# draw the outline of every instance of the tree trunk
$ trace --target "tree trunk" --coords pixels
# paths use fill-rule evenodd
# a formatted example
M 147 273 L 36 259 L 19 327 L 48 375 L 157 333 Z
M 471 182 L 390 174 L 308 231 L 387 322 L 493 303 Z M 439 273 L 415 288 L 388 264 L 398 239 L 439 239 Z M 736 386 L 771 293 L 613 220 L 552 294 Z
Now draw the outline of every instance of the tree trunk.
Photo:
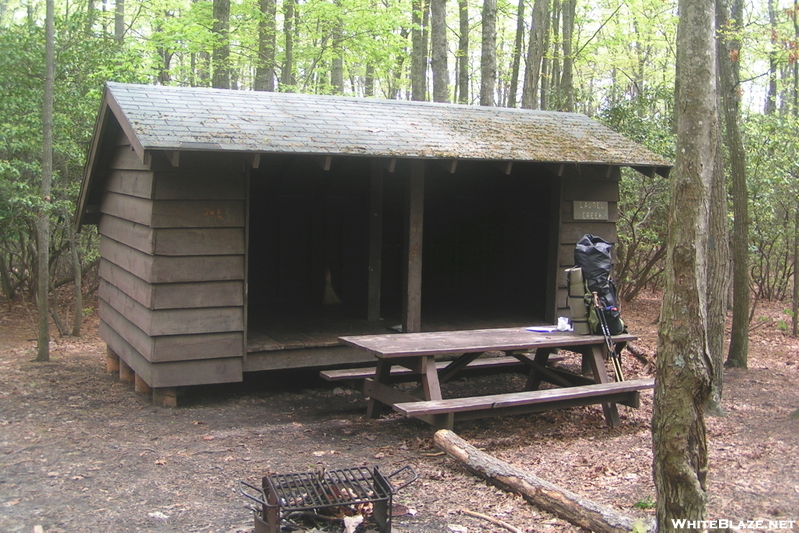
M 468 5 L 468 0 L 458 0 L 459 12 L 459 42 L 457 56 L 457 99 L 458 103 L 465 104 L 469 103 L 469 28 Z M 523 5 L 522 1 L 519 5 Z
M 374 97 L 374 80 L 375 82 L 374 73 L 374 64 L 370 62 L 366 66 L 365 74 L 364 79 L 364 97 Z
M 723 387 L 723 369 L 726 333 L 727 298 L 730 285 L 730 261 L 729 238 L 727 227 L 727 192 L 723 153 L 720 134 L 721 130 L 721 118 L 720 115 L 717 126 L 715 167 L 711 189 L 710 202 L 708 254 L 708 300 L 707 321 L 708 348 L 713 365 L 713 376 L 710 395 L 704 412 L 711 416 L 722 416 L 724 412 L 721 402 Z M 722 52 L 726 49 L 717 36 L 716 44 L 717 62 L 720 74 L 723 70 L 721 64 L 725 59 Z M 721 23 L 723 19 L 717 15 L 717 35 L 721 35 Z M 717 107 L 720 99 L 717 94 Z
M 558 109 L 560 104 L 553 106 L 552 102 L 553 96 L 559 95 L 562 71 L 561 67 L 562 59 L 562 47 L 557 44 L 561 42 L 560 31 L 563 5 L 560 0 L 553 0 L 551 12 L 551 20 L 549 25 L 551 29 L 552 37 L 546 41 L 556 43 L 551 48 L 551 53 L 546 55 L 551 57 L 542 61 L 542 71 L 546 71 L 546 75 L 542 81 L 541 94 L 541 109 Z
M 777 36 L 778 34 L 778 25 L 777 8 L 775 0 L 768 0 L 769 25 L 771 30 L 771 49 L 768 54 L 769 60 L 768 80 L 769 80 L 767 93 L 765 99 L 764 114 L 770 115 L 776 112 L 777 91 L 777 81 L 779 44 Z
M 534 0 L 530 35 L 526 60 L 525 78 L 522 97 L 522 108 L 535 109 L 539 108 L 539 87 L 541 68 L 544 51 L 545 30 L 549 0 Z
M 253 88 L 257 91 L 269 91 L 271 92 L 275 90 L 275 59 L 276 37 L 276 0 L 260 0 L 259 4 L 260 10 L 258 28 L 259 51 L 255 77 Z
M 49 264 L 50 230 L 49 214 L 51 201 L 51 188 L 53 168 L 53 124 L 55 60 L 54 27 L 54 0 L 46 0 L 45 36 L 45 75 L 43 113 L 42 178 L 41 189 L 42 205 L 36 216 L 38 239 L 37 257 L 38 269 L 37 283 L 38 287 L 37 299 L 38 311 L 38 328 L 37 361 L 49 361 L 49 291 L 50 285 Z
M 78 238 L 76 233 L 75 228 L 71 222 L 69 214 L 65 211 L 63 215 L 67 228 L 70 244 L 74 275 L 75 312 L 74 316 L 71 335 L 77 337 L 81 336 L 81 329 L 83 313 L 82 284 L 82 271 L 80 258 Z
M 96 17 L 96 10 L 95 5 L 93 0 L 88 0 L 86 14 L 85 28 L 85 32 L 88 37 L 94 37 L 94 33 L 93 28 Z
M 295 17 L 295 4 L 297 0 L 284 0 L 283 10 L 284 8 L 284 61 L 280 83 L 282 92 L 294 92 L 296 81 L 294 75 L 294 63 L 293 48 L 294 40 L 293 25 Z
M 730 345 L 726 366 L 740 368 L 748 368 L 748 339 L 750 315 L 749 260 L 749 232 L 748 189 L 746 181 L 746 157 L 739 125 L 740 107 L 739 84 L 739 65 L 737 59 L 739 55 L 740 43 L 737 39 L 725 39 L 726 51 L 722 52 L 724 59 L 720 64 L 721 82 L 720 92 L 725 126 L 725 143 L 728 151 L 732 184 L 733 212 L 734 217 L 733 224 L 732 250 L 733 256 L 733 296 L 732 329 Z M 728 23 L 733 24 L 733 29 L 741 29 L 744 3 L 740 0 L 733 0 L 733 9 L 731 14 L 726 0 L 717 0 L 718 4 L 717 15 L 725 18 L 719 21 L 719 27 L 726 27 Z
M 125 7 L 124 0 L 116 0 L 116 4 L 114 16 L 114 37 L 117 42 L 122 43 L 125 35 Z
M 525 1 L 519 1 L 517 9 L 517 24 L 515 36 L 511 71 L 511 75 L 508 99 L 508 107 L 516 107 L 517 99 L 518 85 L 522 51 L 524 42 L 524 11 Z
M 792 322 L 792 332 L 794 336 L 799 335 L 799 191 L 797 191 L 797 199 L 794 206 L 795 211 L 794 218 L 794 246 L 793 283 Z M 795 183 L 799 183 L 799 175 L 793 175 Z
M 469 471 L 503 489 L 511 492 L 520 494 L 528 501 L 540 509 L 554 514 L 579 527 L 598 533 L 626 533 L 633 530 L 638 531 L 636 521 L 630 517 L 622 514 L 611 508 L 594 502 L 539 478 L 528 472 L 512 466 L 479 450 L 449 430 L 438 430 L 434 437 L 435 443 L 451 457 L 462 462 Z
M 229 37 L 229 28 L 230 0 L 213 0 L 213 30 L 216 40 L 213 48 L 212 57 L 212 63 L 213 67 L 212 76 L 212 86 L 216 88 L 230 89 L 230 73 L 229 56 L 230 52 Z
M 424 23 L 428 6 L 428 0 L 413 0 L 412 5 L 412 36 L 411 78 L 412 100 L 417 101 L 422 101 L 426 100 L 426 76 L 427 58 L 426 33 Z
M 446 21 L 446 0 L 431 0 L 431 15 L 432 63 L 431 63 L 433 79 L 433 100 L 436 102 L 449 102 L 449 80 L 447 60 L 447 41 L 446 34 L 447 30 Z
M 335 5 L 337 9 L 334 26 L 331 33 L 331 42 L 334 56 L 331 62 L 331 86 L 333 94 L 344 94 L 344 71 L 343 46 L 343 20 L 341 16 L 341 4 L 340 0 L 335 0 Z
M 652 425 L 654 482 L 656 490 L 658 531 L 664 533 L 677 531 L 673 519 L 704 520 L 706 511 L 708 455 L 704 414 L 712 377 L 712 362 L 709 357 L 706 338 L 708 205 L 716 158 L 718 110 L 716 105 L 715 12 L 713 0 L 680 0 L 677 45 L 677 62 L 681 80 L 675 96 L 677 132 L 676 161 L 671 186 L 665 285 L 658 336 L 657 371 Z
M 559 110 L 563 111 L 574 112 L 574 106 L 573 65 L 574 64 L 573 49 L 573 35 L 576 6 L 576 0 L 565 0 L 563 3 L 563 56 L 561 80 L 559 86 Z
M 480 106 L 492 106 L 495 104 L 494 97 L 496 82 L 496 47 L 497 31 L 496 27 L 497 21 L 497 0 L 484 0 L 482 14 L 482 37 L 481 60 L 481 73 Z

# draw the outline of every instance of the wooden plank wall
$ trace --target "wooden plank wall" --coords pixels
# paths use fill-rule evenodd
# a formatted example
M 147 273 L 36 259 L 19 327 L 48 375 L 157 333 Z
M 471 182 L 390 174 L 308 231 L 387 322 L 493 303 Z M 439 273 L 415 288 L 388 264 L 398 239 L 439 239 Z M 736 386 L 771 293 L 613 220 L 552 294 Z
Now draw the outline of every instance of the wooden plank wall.
M 618 241 L 617 230 L 620 171 L 619 167 L 596 167 L 584 165 L 567 169 L 563 176 L 561 196 L 561 220 L 558 259 L 557 288 L 556 300 L 557 316 L 571 317 L 567 301 L 568 294 L 565 269 L 574 266 L 574 251 L 576 243 L 586 234 L 592 234 L 614 244 Z M 574 201 L 608 201 L 608 221 L 595 221 L 575 220 L 573 211 Z
M 179 167 L 173 169 L 161 155 L 154 154 L 149 168 L 141 162 L 123 139 L 113 159 L 105 185 L 100 218 L 100 333 L 107 344 L 152 388 L 241 381 L 244 349 L 244 281 L 246 173 L 243 158 L 202 153 L 181 154 Z

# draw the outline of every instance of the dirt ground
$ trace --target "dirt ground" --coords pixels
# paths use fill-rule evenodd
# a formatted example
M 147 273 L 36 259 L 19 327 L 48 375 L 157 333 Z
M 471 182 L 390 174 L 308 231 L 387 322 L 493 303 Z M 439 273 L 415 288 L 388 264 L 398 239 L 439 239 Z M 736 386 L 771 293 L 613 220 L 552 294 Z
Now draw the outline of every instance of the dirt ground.
M 37 525 L 45 532 L 166 532 L 249 533 L 254 521 L 246 499 L 239 492 L 240 479 L 257 485 L 265 474 L 311 472 L 322 462 L 329 469 L 376 465 L 389 473 L 411 464 L 420 478 L 394 497 L 408 512 L 393 519 L 393 532 L 502 532 L 500 527 L 462 513 L 464 509 L 489 515 L 529 532 L 575 532 L 576 528 L 478 479 L 433 447 L 431 427 L 393 414 L 376 420 L 365 419 L 365 399 L 356 391 L 336 389 L 312 372 L 254 375 L 242 384 L 191 388 L 176 409 L 153 407 L 148 398 L 105 371 L 104 345 L 96 335 L 98 319 L 89 316 L 80 339 L 54 337 L 50 363 L 35 363 L 35 309 L 18 303 L 0 312 L 0 532 L 32 532 Z M 733 520 L 799 520 L 799 419 L 789 417 L 799 406 L 799 340 L 783 332 L 784 321 L 790 323 L 781 303 L 762 305 L 751 334 L 750 370 L 725 372 L 724 394 L 725 417 L 708 419 L 711 464 L 708 518 Z M 622 407 L 622 428 L 606 428 L 599 406 L 460 423 L 454 431 L 488 453 L 580 494 L 635 516 L 651 515 L 654 492 L 651 476 L 651 392 L 646 392 L 639 410 Z M 642 349 L 654 354 L 658 297 L 648 295 L 622 310 Z M 518 385 L 518 376 L 454 383 L 451 387 L 495 387 L 500 378 L 509 387 Z M 623 360 L 628 377 L 648 375 L 651 369 L 625 351 Z

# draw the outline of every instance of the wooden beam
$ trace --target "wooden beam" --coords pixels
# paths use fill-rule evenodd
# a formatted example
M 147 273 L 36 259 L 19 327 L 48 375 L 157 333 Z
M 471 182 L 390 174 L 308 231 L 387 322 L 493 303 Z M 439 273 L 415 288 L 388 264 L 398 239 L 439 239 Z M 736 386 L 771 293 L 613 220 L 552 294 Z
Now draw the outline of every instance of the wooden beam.
M 565 163 L 553 163 L 555 164 L 549 163 L 551 164 L 544 164 L 545 167 L 554 175 L 559 177 L 563 176 L 565 169 Z
M 259 153 L 255 153 L 257 154 L 251 154 L 249 157 L 249 163 L 251 168 L 255 169 L 259 168 L 261 154 Z
M 441 159 L 443 160 L 438 160 L 438 164 L 444 168 L 449 174 L 454 174 L 456 170 L 458 161 L 457 159 Z
M 404 258 L 404 287 L 402 312 L 403 332 L 417 332 L 421 330 L 422 250 L 423 220 L 425 165 L 424 160 L 412 160 L 406 202 L 406 212 Z
M 389 159 L 384 159 L 383 162 L 383 166 L 386 171 L 390 173 L 394 173 L 395 172 L 397 159 L 396 158 L 393 158 Z
M 383 166 L 379 159 L 371 159 L 370 176 L 371 181 L 370 192 L 369 246 L 368 281 L 367 314 L 367 320 L 375 321 L 380 320 L 382 265 L 382 237 L 383 215 L 383 191 L 384 187 Z
M 497 161 L 493 163 L 495 167 L 499 169 L 502 173 L 506 175 L 510 175 L 513 165 L 513 161 Z
M 326 171 L 330 170 L 332 163 L 332 155 L 325 156 L 314 156 L 314 159 L 321 168 Z
M 166 151 L 164 153 L 169 161 L 172 167 L 179 167 L 180 161 L 180 151 Z

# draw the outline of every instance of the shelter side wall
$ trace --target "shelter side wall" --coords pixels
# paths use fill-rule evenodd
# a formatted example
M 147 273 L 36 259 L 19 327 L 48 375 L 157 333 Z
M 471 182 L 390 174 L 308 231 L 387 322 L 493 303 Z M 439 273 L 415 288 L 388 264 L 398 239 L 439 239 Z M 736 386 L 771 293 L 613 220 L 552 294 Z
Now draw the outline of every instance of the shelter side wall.
M 115 169 L 110 172 L 103 198 L 99 227 L 101 236 L 100 295 L 101 334 L 111 348 L 152 387 L 163 387 L 241 381 L 244 346 L 244 291 L 245 173 L 241 162 L 234 168 L 229 157 L 185 157 L 178 168 L 166 165 L 154 154 L 153 171 L 146 172 L 140 169 Z M 113 161 L 127 161 L 122 156 Z
M 142 306 L 149 306 L 152 299 L 152 289 L 149 280 L 152 269 L 152 256 L 138 251 L 128 246 L 147 233 L 152 207 L 151 197 L 155 174 L 139 160 L 125 137 L 121 135 L 109 159 L 109 167 L 102 187 L 98 228 L 100 232 L 100 287 L 98 312 L 100 320 L 99 333 L 108 346 L 124 360 L 147 384 L 152 384 L 149 360 L 154 350 L 153 338 L 128 318 L 129 309 L 109 297 L 108 287 L 113 287 L 117 293 L 126 295 L 130 300 L 143 302 Z M 132 236 L 124 235 L 119 229 L 127 227 L 134 229 Z
M 576 243 L 586 234 L 596 235 L 611 243 L 616 243 L 618 239 L 617 231 L 620 169 L 616 167 L 595 168 L 587 166 L 580 166 L 563 176 L 561 203 L 561 221 L 558 257 L 557 290 L 556 303 L 558 316 L 572 316 L 568 307 L 568 290 L 565 270 L 574 266 L 574 251 Z M 607 202 L 607 219 L 581 220 L 575 218 L 575 202 Z

